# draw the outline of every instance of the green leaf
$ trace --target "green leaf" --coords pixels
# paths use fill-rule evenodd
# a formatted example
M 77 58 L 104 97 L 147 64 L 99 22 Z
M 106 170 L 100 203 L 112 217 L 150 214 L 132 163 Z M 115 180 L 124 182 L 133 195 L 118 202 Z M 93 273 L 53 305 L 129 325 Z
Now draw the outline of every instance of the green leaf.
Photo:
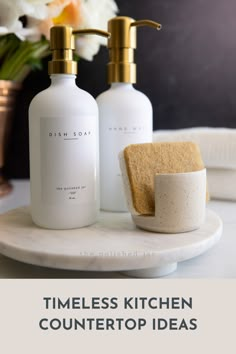
M 11 80 L 21 80 L 31 69 L 36 70 L 42 68 L 41 63 L 42 58 L 49 54 L 49 42 L 43 37 L 40 41 L 34 42 L 26 41 L 22 41 L 13 34 L 0 37 L 0 79 Z

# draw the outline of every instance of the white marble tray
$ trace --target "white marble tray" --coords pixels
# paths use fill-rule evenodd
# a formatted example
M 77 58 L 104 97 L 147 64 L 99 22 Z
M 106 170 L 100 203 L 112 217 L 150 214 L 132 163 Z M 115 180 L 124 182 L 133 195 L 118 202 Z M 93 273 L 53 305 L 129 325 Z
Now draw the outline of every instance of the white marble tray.
M 38 228 L 32 223 L 28 208 L 18 208 L 0 216 L 0 253 L 16 260 L 36 265 L 54 268 L 75 270 L 98 271 L 121 271 L 131 276 L 142 277 L 155 277 L 165 275 L 175 270 L 178 262 L 186 260 L 202 254 L 210 248 L 219 240 L 222 233 L 222 221 L 214 212 L 207 210 L 206 222 L 200 229 L 191 232 L 178 234 L 160 234 L 144 231 L 136 228 L 131 219 L 130 213 L 109 213 L 101 212 L 98 223 L 86 228 L 71 230 L 49 230 Z

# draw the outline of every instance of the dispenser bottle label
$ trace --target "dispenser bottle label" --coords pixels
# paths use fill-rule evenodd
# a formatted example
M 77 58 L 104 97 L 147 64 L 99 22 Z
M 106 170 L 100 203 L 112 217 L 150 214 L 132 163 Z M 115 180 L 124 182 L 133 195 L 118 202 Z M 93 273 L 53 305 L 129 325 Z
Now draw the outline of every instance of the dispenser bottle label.
M 120 125 L 113 124 L 109 124 L 103 131 L 103 135 L 102 140 L 106 141 L 106 145 L 111 147 L 112 151 L 112 155 L 109 149 L 101 149 L 104 157 L 105 154 L 105 159 L 113 172 L 117 177 L 121 177 L 121 174 L 118 157 L 119 153 L 127 146 L 131 144 L 143 143 L 152 142 L 152 124 L 143 124 L 143 120 L 139 123 L 137 118 L 137 122 L 134 124 L 118 124 Z M 122 180 L 120 183 L 123 184 Z
M 49 204 L 65 203 L 70 205 L 73 204 L 90 203 L 96 201 L 96 194 L 97 160 L 97 144 L 95 127 L 96 117 L 86 116 L 79 119 L 75 117 L 40 117 L 40 136 L 41 162 L 42 200 Z

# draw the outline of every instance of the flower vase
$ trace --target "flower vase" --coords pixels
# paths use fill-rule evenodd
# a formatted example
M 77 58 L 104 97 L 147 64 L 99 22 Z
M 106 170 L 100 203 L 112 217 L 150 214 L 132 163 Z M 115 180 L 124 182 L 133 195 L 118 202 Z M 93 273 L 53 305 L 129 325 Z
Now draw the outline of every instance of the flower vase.
M 5 175 L 4 168 L 6 161 L 6 155 L 9 138 L 11 130 L 12 120 L 14 112 L 15 104 L 16 97 L 18 92 L 21 88 L 21 84 L 13 81 L 5 80 L 0 80 L 0 198 L 8 194 L 12 191 L 12 185 L 7 179 Z

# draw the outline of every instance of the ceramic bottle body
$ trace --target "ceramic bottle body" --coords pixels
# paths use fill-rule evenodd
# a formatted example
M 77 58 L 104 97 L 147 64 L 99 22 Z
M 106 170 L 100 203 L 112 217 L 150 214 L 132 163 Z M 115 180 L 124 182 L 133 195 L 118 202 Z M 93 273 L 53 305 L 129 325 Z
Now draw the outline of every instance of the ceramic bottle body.
M 134 89 L 131 83 L 113 83 L 110 89 L 100 95 L 97 99 L 99 110 L 100 152 L 100 187 L 101 209 L 109 211 L 117 211 L 115 212 L 127 211 L 126 201 L 123 189 L 123 184 L 119 165 L 118 154 L 129 144 L 152 142 L 152 126 L 153 122 L 152 115 L 152 106 L 148 98 L 142 93 Z
M 38 225 L 45 228 L 64 229 L 79 228 L 94 223 L 97 217 L 98 203 L 98 113 L 96 101 L 86 92 L 78 88 L 75 84 L 75 75 L 57 74 L 51 76 L 52 82 L 51 86 L 37 95 L 30 104 L 29 113 L 30 155 L 31 206 L 32 219 Z

